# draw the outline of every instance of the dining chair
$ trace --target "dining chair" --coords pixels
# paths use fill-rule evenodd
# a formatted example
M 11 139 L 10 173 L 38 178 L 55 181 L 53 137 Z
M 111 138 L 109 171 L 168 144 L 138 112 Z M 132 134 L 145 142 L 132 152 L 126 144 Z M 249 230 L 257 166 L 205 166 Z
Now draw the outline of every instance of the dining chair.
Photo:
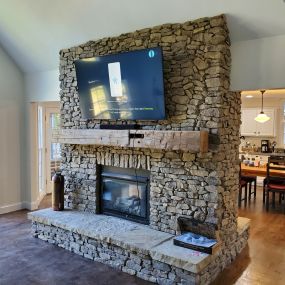
M 257 176 L 251 175 L 241 175 L 241 180 L 243 180 L 247 182 L 249 187 L 248 195 L 248 199 L 249 201 L 251 200 L 251 196 L 254 195 L 254 199 L 256 199 L 257 180 Z
M 238 204 L 239 208 L 241 206 L 241 202 L 244 201 L 246 207 L 247 204 L 248 196 L 248 182 L 246 180 L 242 179 L 241 170 L 241 165 L 240 163 L 239 180 L 239 187 L 238 200 Z M 244 190 L 244 196 L 243 193 L 243 188 Z
M 283 177 L 278 176 L 273 172 L 277 170 L 285 173 L 285 157 L 279 158 L 281 157 L 270 157 L 268 161 L 267 168 L 267 172 L 265 189 L 266 195 L 266 209 L 268 212 L 269 208 L 269 198 L 270 191 L 272 194 L 272 203 L 273 209 L 275 206 L 275 193 L 279 193 L 279 202 L 281 203 L 285 193 L 285 178 Z M 284 214 L 285 212 L 285 203 L 284 205 Z
M 283 156 L 277 156 L 273 155 L 275 156 L 270 156 L 269 159 L 270 160 L 272 164 L 274 164 L 278 165 L 280 163 L 282 164 L 284 161 L 285 157 Z M 267 178 L 266 176 L 263 181 L 263 203 L 265 203 L 266 194 L 266 190 Z M 275 183 L 282 184 L 283 184 L 284 180 L 284 178 L 282 177 L 279 182 L 277 176 L 275 179 Z M 279 201 L 280 201 L 282 197 L 284 200 L 284 195 L 280 194 Z
M 239 185 L 239 191 L 238 200 L 238 204 L 239 208 L 241 206 L 241 202 L 244 201 L 246 207 L 247 204 L 247 202 L 248 196 L 247 198 L 248 191 L 247 193 L 248 187 L 247 189 L 248 184 L 245 180 L 241 180 L 240 178 Z M 242 194 L 243 190 L 244 188 L 244 197 Z

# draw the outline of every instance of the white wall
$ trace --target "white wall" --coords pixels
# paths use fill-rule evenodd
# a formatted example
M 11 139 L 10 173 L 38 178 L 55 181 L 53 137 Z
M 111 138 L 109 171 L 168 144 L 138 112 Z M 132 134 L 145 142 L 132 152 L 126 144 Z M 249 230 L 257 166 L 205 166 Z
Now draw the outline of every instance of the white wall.
M 233 43 L 231 49 L 232 56 L 231 79 L 231 90 L 247 90 L 266 89 L 285 88 L 285 35 L 281 36 L 278 36 L 238 42 Z M 59 73 L 58 69 L 25 74 L 26 96 L 27 102 L 59 101 Z
M 36 129 L 37 123 L 35 122 L 37 114 L 37 105 L 32 103 L 34 102 L 38 103 L 43 102 L 59 101 L 59 70 L 49 70 L 44 72 L 27 73 L 24 75 L 25 87 L 25 121 L 27 133 L 26 140 L 25 165 L 27 190 L 25 194 L 25 207 L 32 210 L 36 209 L 40 200 L 40 194 L 38 190 L 36 181 L 37 171 L 35 167 L 37 163 L 36 150 Z
M 231 90 L 247 90 L 266 89 L 285 88 L 285 63 L 285 34 L 284 36 L 280 36 L 244 41 L 233 43 L 231 49 L 232 56 L 231 79 Z M 45 71 L 25 74 L 25 80 L 26 102 L 33 102 L 59 101 L 59 69 Z
M 285 88 L 285 35 L 281 36 L 278 36 L 238 42 L 233 43 L 231 49 L 232 56 L 231 79 L 231 90 L 247 90 L 266 89 Z M 25 74 L 26 98 L 27 102 L 59 101 L 59 73 L 58 69 Z
M 24 98 L 24 82 L 22 73 L 0 46 L 0 214 L 11 211 L 21 209 L 23 205 L 25 181 L 23 181 L 24 177 L 22 170 L 24 149 L 23 138 L 25 134 L 24 129 L 24 110 L 23 106 Z
M 264 89 L 285 88 L 285 35 L 280 36 L 237 42 L 233 44 L 231 48 L 232 58 L 231 85 L 231 90 L 249 90 Z
M 26 102 L 36 102 L 55 101 L 59 101 L 59 70 L 50 70 L 48 71 L 39 72 L 33 73 L 29 73 L 25 74 L 25 80 Z

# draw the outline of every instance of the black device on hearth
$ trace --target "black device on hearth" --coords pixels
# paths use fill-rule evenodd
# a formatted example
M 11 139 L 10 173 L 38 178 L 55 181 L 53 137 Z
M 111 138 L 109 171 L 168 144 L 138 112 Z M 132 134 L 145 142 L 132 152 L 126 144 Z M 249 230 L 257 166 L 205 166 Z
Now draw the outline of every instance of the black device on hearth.
M 269 140 L 261 140 L 261 152 L 264 153 L 268 153 L 269 151 Z

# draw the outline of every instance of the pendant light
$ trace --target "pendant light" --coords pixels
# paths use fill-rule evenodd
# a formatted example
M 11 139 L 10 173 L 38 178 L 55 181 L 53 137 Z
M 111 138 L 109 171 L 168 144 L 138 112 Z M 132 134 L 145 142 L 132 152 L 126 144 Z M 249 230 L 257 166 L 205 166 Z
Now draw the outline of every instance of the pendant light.
M 270 117 L 266 115 L 263 111 L 263 95 L 265 92 L 265 90 L 261 90 L 262 100 L 261 112 L 259 113 L 257 117 L 255 117 L 255 121 L 259 122 L 260 123 L 264 123 L 268 121 L 269 119 L 270 121 Z

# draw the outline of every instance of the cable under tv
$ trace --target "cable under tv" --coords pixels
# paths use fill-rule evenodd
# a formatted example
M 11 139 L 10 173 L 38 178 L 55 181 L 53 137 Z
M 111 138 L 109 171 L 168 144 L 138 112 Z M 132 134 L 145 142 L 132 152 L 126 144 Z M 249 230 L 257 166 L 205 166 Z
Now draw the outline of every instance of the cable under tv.
M 142 126 L 137 124 L 127 124 L 117 125 L 105 124 L 101 124 L 100 127 L 100 129 L 111 130 L 135 130 L 142 129 Z

